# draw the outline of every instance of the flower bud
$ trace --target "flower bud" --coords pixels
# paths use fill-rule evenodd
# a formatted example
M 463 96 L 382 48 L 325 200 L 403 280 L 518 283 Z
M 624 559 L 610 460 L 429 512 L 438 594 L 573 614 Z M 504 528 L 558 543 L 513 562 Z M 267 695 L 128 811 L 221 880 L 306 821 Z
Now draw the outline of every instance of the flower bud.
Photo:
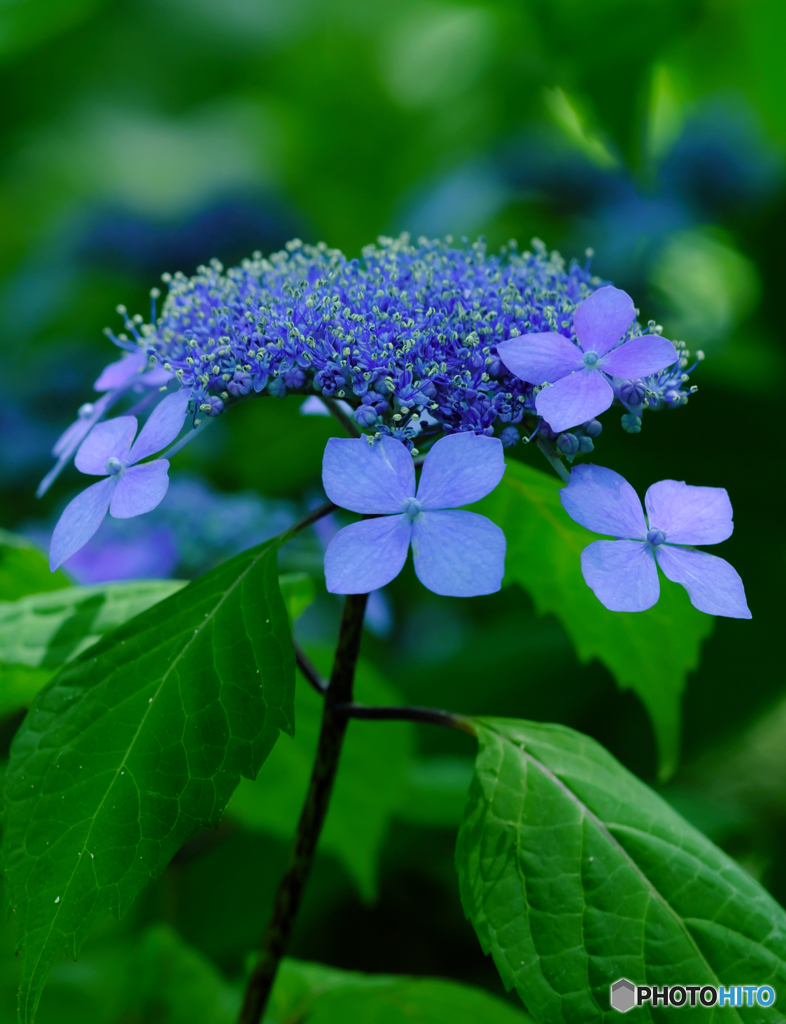
M 594 444 L 592 438 L 588 436 L 581 436 L 579 439 L 579 454 L 588 454 L 594 450 Z
M 270 380 L 267 385 L 267 391 L 272 397 L 279 398 L 285 397 L 287 390 L 285 382 L 282 378 L 277 377 Z
M 354 417 L 356 421 L 361 427 L 368 428 L 372 427 L 377 422 L 377 414 L 373 406 L 369 405 L 360 405 L 354 412 Z
M 638 405 L 644 400 L 646 389 L 643 381 L 639 380 L 633 381 L 626 381 L 619 387 L 619 396 L 623 402 L 629 405 Z
M 519 431 L 513 426 L 506 426 L 502 431 L 500 435 L 500 440 L 504 448 L 512 447 L 518 443 L 520 439 Z
M 588 421 L 583 425 L 584 432 L 588 437 L 593 438 L 599 436 L 603 428 L 602 424 L 596 419 Z
M 641 417 L 630 413 L 626 413 L 621 418 L 621 424 L 624 430 L 629 433 L 639 433 L 641 430 Z
M 563 432 L 557 439 L 556 446 L 559 452 L 567 456 L 574 456 L 580 451 L 580 443 L 579 439 L 575 434 L 568 432 Z

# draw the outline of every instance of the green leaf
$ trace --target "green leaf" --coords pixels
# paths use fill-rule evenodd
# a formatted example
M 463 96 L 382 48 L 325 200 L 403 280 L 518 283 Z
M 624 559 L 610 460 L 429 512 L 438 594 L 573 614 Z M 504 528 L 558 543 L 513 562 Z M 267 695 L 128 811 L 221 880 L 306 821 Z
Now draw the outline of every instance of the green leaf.
M 293 733 L 294 654 L 276 571 L 277 539 L 239 555 L 107 635 L 63 670 L 36 698 L 13 743 L 5 787 L 6 819 L 2 855 L 10 905 L 16 916 L 24 958 L 19 1020 L 31 1022 L 50 965 L 66 950 L 74 957 L 90 925 L 110 910 L 121 917 L 147 882 L 161 872 L 179 846 L 201 825 L 215 826 L 241 774 L 253 778 L 272 748 L 280 730 Z
M 280 574 L 279 581 L 282 595 L 291 623 L 296 622 L 306 609 L 314 601 L 316 591 L 313 578 L 302 572 Z
M 677 765 L 679 743 L 680 701 L 687 674 L 699 665 L 701 642 L 711 634 L 715 619 L 692 608 L 684 589 L 660 576 L 661 594 L 658 604 L 643 613 L 622 613 L 607 611 L 583 580 L 580 564 L 580 551 L 598 537 L 572 521 L 562 507 L 558 495 L 562 485 L 557 479 L 517 462 L 509 461 L 503 480 L 496 490 L 476 508 L 504 529 L 507 539 L 505 584 L 519 583 L 532 597 L 538 613 L 553 613 L 564 626 L 582 663 L 597 657 L 610 671 L 621 689 L 633 688 L 651 716 L 658 746 L 661 778 L 667 778 Z
M 105 0 L 6 0 L 0 7 L 0 56 L 37 45 L 69 28 L 88 17 L 102 4 Z
M 0 662 L 11 665 L 24 665 L 31 668 L 54 669 L 73 659 L 94 643 L 104 634 L 184 587 L 187 583 L 177 580 L 135 580 L 83 587 L 74 587 L 43 594 L 37 593 L 13 602 L 0 602 Z
M 532 1020 L 526 1013 L 481 990 L 466 985 L 436 979 L 364 974 L 339 970 L 318 964 L 286 959 L 282 963 L 265 1020 L 267 1024 L 299 1024 L 307 1019 L 310 1024 L 423 1024 L 527 1024 Z
M 389 823 L 406 798 L 408 773 L 413 744 L 413 727 L 409 723 L 350 721 L 319 850 L 331 853 L 344 865 L 363 899 L 371 902 L 376 895 L 378 862 Z M 311 774 L 322 715 L 323 699 L 298 675 L 295 705 L 298 730 L 293 739 L 279 743 L 255 782 L 242 780 L 229 802 L 228 811 L 245 826 L 285 838 L 294 836 Z M 355 689 L 357 701 L 376 704 L 401 703 L 390 686 L 361 658 L 357 668 Z M 315 659 L 321 670 L 327 673 L 331 656 L 323 654 Z
M 455 854 L 462 902 L 486 953 L 491 952 L 506 988 L 515 987 L 533 1016 L 549 1024 L 583 1024 L 609 1020 L 609 985 L 623 976 L 635 984 L 772 984 L 778 992 L 786 983 L 786 913 L 750 876 L 592 740 L 564 727 L 501 719 L 475 720 L 480 747 L 475 774 Z M 777 1007 L 749 1012 L 715 1008 L 711 1020 L 784 1021 Z M 667 1014 L 643 1008 L 637 1020 L 659 1020 Z
M 0 601 L 14 601 L 29 594 L 54 591 L 70 586 L 70 582 L 63 572 L 51 573 L 45 556 L 24 537 L 0 529 Z

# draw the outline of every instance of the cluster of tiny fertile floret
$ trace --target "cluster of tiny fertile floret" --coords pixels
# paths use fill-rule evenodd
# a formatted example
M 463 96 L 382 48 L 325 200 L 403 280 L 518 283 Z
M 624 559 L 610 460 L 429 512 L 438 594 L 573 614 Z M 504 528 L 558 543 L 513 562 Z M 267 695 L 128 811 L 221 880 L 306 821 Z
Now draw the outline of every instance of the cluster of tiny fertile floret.
M 585 266 L 570 264 L 535 240 L 532 252 L 519 252 L 513 243 L 490 257 L 481 241 L 458 248 L 447 242 L 421 239 L 415 247 L 404 236 L 364 248 L 362 258 L 349 260 L 339 250 L 290 242 L 286 250 L 265 259 L 259 254 L 226 271 L 216 260 L 192 277 L 164 275 L 169 290 L 160 315 L 150 323 L 126 316 L 126 327 L 151 358 L 192 390 L 194 417 L 219 414 L 226 405 L 255 392 L 281 397 L 289 393 L 314 394 L 347 401 L 363 431 L 400 438 L 410 448 L 444 432 L 468 431 L 501 437 L 509 445 L 537 426 L 534 398 L 539 388 L 514 377 L 501 363 L 496 344 L 529 333 L 558 332 L 574 340 L 574 308 L 604 283 Z M 640 381 L 618 383 L 614 394 L 627 411 L 626 429 L 637 430 L 643 406 L 680 405 L 688 398 L 685 349 L 672 369 Z M 640 336 L 642 328 L 634 321 L 626 337 Z M 127 348 L 131 339 L 124 335 L 115 341 Z M 661 330 L 651 322 L 649 333 Z

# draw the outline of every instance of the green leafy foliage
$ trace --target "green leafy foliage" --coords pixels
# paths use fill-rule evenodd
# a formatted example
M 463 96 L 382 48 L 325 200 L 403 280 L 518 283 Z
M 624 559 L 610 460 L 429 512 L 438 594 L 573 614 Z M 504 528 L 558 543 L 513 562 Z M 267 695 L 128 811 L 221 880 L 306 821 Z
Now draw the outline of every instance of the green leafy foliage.
M 294 960 L 286 960 L 282 963 L 266 1019 L 267 1024 L 294 1024 L 306 1020 L 313 1024 L 402 1024 L 409 1021 L 418 1024 L 527 1024 L 532 1021 L 528 1015 L 489 994 L 466 985 L 434 979 L 361 974 Z
M 277 585 L 276 540 L 237 556 L 114 631 L 70 664 L 38 695 L 13 744 L 5 788 L 6 818 L 2 856 L 9 903 L 16 917 L 24 963 L 20 997 L 20 1021 L 31 1022 L 50 965 L 66 950 L 75 956 L 91 924 L 111 910 L 121 917 L 149 879 L 158 875 L 184 840 L 202 825 L 215 826 L 241 774 L 253 777 L 271 750 L 280 730 L 294 731 L 294 659 L 286 611 Z
M 750 876 L 591 739 L 564 727 L 501 719 L 478 719 L 475 723 L 481 747 L 456 854 L 463 906 L 486 952 L 491 953 L 505 985 L 516 989 L 539 1022 L 581 1024 L 609 1019 L 609 985 L 623 975 L 635 984 L 704 984 L 769 983 L 779 990 L 786 982 L 786 914 Z M 712 1020 L 783 1021 L 783 1014 L 775 1007 L 746 1014 L 715 1008 Z M 638 1010 L 640 1020 L 660 1019 L 659 1011 Z
M 378 862 L 389 822 L 405 802 L 408 791 L 408 775 L 413 744 L 412 725 L 402 722 L 349 722 L 335 786 L 319 848 L 332 854 L 344 865 L 364 900 L 372 901 L 376 895 Z M 229 802 L 228 811 L 245 826 L 288 838 L 293 837 L 312 770 L 320 726 L 323 700 L 299 675 L 295 701 L 297 728 L 294 738 L 278 744 L 255 783 L 243 779 Z M 396 693 L 367 662 L 360 660 L 356 674 L 355 694 L 358 701 L 374 704 L 397 703 Z M 327 672 L 330 656 L 316 652 L 318 666 Z
M 68 578 L 60 571 L 51 574 L 46 557 L 23 537 L 0 529 L 0 602 L 13 601 L 30 594 L 59 590 L 70 585 Z
M 185 586 L 185 581 L 149 580 L 115 583 L 84 587 L 71 587 L 47 593 L 37 593 L 12 602 L 0 603 L 0 715 L 5 715 L 27 704 L 63 664 L 72 660 L 108 632 Z
M 507 541 L 505 584 L 518 583 L 531 594 L 539 613 L 552 613 L 561 621 L 583 663 L 596 657 L 611 671 L 621 689 L 632 688 L 642 700 L 653 722 L 659 750 L 661 777 L 668 777 L 676 766 L 679 742 L 680 702 L 687 674 L 698 666 L 702 641 L 710 635 L 715 620 L 691 607 L 685 590 L 661 576 L 661 596 L 657 605 L 643 613 L 618 613 L 607 610 L 584 582 L 580 565 L 580 551 L 598 537 L 571 520 L 560 504 L 558 493 L 562 484 L 555 478 L 520 463 L 509 461 L 501 485 L 477 507 L 505 530 Z
M 279 575 L 279 583 L 283 600 L 291 623 L 294 623 L 313 601 L 316 593 L 314 579 L 305 573 L 299 572 L 297 573 L 287 573 Z
M 89 16 L 104 0 L 37 0 L 7 0 L 0 7 L 0 56 L 34 46 L 63 31 Z
M 468 789 L 473 775 L 472 764 L 469 759 L 452 755 L 439 755 L 428 757 L 419 757 L 411 762 L 407 777 L 408 787 L 406 799 L 402 803 L 397 815 L 403 821 L 427 827 L 456 828 L 461 822 Z

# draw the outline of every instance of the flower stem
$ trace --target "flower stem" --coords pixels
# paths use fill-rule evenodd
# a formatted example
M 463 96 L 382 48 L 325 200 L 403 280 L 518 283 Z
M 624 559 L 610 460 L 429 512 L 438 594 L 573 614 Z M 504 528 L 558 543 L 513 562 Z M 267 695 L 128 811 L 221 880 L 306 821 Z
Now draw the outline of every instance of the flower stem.
M 289 867 L 281 880 L 275 897 L 273 913 L 263 940 L 260 957 L 249 979 L 238 1024 L 260 1024 L 274 983 L 279 963 L 287 948 L 313 860 L 318 840 L 326 815 L 349 717 L 341 706 L 351 704 L 355 669 L 359 651 L 364 615 L 368 594 L 346 596 L 330 682 L 326 691 L 321 730 L 310 782 L 297 830 L 295 847 Z

